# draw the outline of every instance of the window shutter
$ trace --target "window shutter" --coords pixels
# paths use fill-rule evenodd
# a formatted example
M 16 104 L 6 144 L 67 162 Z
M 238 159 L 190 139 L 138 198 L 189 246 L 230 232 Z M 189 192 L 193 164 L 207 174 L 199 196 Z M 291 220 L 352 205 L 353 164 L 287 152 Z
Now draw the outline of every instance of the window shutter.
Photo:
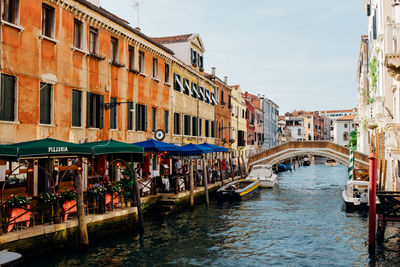
M 86 112 L 87 112 L 86 116 L 87 128 L 91 127 L 90 126 L 91 114 L 92 112 L 91 97 L 92 94 L 91 93 L 87 93 L 87 108 Z
M 147 111 L 147 106 L 143 106 L 144 108 L 144 131 L 147 132 L 148 126 Z
M 105 96 L 101 95 L 99 97 L 99 121 L 98 128 L 101 129 L 103 128 L 103 124 L 104 110 L 104 97 Z
M 135 122 L 136 126 L 136 131 L 140 130 L 139 129 L 139 120 L 140 116 L 139 118 L 140 115 L 139 104 L 136 104 L 136 110 L 135 108 L 136 112 L 136 114 L 135 118 L 136 117 L 135 121 L 136 123 Z

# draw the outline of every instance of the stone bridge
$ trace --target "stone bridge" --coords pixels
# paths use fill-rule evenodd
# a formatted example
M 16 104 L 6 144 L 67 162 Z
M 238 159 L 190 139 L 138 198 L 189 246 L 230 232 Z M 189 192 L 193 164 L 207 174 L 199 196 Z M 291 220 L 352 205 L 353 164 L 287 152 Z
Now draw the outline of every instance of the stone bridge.
M 282 162 L 287 159 L 294 158 L 299 156 L 308 155 L 318 156 L 332 158 L 343 165 L 348 166 L 349 162 L 349 149 L 334 143 L 327 141 L 290 141 L 278 146 L 266 150 L 257 154 L 253 155 L 248 158 L 248 166 L 250 169 L 257 164 L 263 164 L 274 165 Z M 368 169 L 368 155 L 367 155 L 354 151 L 354 160 L 355 168 L 364 169 Z

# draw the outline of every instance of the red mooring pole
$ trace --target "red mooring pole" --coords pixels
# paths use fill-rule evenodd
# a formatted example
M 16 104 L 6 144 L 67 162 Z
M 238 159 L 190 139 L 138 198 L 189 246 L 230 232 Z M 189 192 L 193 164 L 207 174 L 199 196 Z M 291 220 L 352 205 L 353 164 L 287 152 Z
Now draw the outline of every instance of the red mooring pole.
M 370 253 L 375 253 L 375 249 L 376 221 L 376 184 L 377 162 L 377 158 L 375 153 L 371 153 L 369 157 L 369 249 Z

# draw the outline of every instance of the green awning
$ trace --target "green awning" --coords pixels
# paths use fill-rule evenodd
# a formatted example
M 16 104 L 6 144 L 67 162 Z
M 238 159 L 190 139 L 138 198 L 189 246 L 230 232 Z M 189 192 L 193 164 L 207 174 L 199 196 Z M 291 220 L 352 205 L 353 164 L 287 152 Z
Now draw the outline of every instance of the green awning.
M 0 145 L 0 159 L 16 159 L 17 157 L 17 149 L 14 147 L 10 145 Z
M 92 154 L 92 150 L 90 147 L 54 139 L 50 138 L 46 138 L 44 139 L 17 143 L 9 145 L 17 149 L 18 157 L 37 157 L 46 156 L 50 157 L 55 156 L 88 156 Z
M 142 147 L 137 146 L 130 144 L 118 141 L 112 139 L 110 140 L 94 142 L 93 142 L 81 144 L 81 146 L 86 146 L 91 148 L 92 150 L 92 154 L 95 155 L 116 154 L 143 154 L 144 150 Z

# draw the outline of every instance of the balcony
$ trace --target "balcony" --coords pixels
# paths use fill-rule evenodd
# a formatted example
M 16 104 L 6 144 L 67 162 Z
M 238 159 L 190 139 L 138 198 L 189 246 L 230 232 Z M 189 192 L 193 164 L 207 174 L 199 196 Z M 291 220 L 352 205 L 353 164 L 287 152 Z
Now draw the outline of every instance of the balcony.
M 397 137 L 400 136 L 400 123 L 390 123 L 388 124 L 387 125 L 387 129 L 385 132 L 386 140 L 385 145 L 387 148 L 391 153 L 400 154 L 400 139 Z
M 386 29 L 386 39 L 387 37 L 386 46 L 385 61 L 385 65 L 388 69 L 390 74 L 394 77 L 395 75 L 400 74 L 400 23 L 394 23 L 390 24 L 387 24 Z M 400 76 L 397 77 L 399 78 L 395 78 L 400 80 Z

